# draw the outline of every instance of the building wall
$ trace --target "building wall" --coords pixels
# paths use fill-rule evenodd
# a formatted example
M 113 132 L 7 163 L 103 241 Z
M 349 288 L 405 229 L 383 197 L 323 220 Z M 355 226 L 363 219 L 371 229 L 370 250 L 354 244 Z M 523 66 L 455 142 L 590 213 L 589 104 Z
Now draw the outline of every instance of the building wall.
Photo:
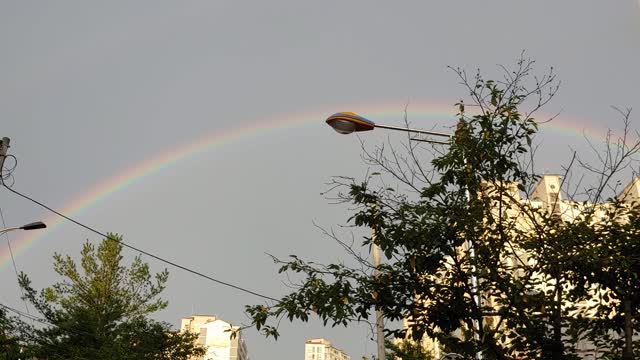
M 191 359 L 194 360 L 249 360 L 246 346 L 239 328 L 212 315 L 194 315 L 194 316 L 183 318 L 181 322 L 181 331 L 185 332 L 188 331 L 200 335 L 196 341 L 200 345 L 206 347 L 206 353 L 203 357 Z M 236 336 L 231 338 L 234 331 Z
M 316 339 L 310 339 L 305 342 L 305 360 L 350 360 L 350 356 L 341 350 L 334 347 L 332 345 L 328 340 L 321 338 Z

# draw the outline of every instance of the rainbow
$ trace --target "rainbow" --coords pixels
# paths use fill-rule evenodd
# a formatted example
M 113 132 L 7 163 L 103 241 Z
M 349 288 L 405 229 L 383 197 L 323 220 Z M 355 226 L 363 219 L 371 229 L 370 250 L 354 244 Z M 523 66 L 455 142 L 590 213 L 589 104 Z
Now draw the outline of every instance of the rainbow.
M 246 125 L 207 134 L 188 143 L 171 147 L 149 158 L 131 166 L 123 171 L 93 186 L 76 197 L 58 210 L 68 216 L 74 217 L 107 198 L 113 194 L 143 180 L 148 177 L 173 166 L 181 161 L 236 142 L 264 135 L 268 132 L 287 130 L 313 124 L 322 124 L 327 116 L 337 111 L 354 111 L 377 122 L 393 125 L 400 125 L 403 120 L 405 103 L 400 101 L 374 105 L 327 106 L 324 110 L 288 114 L 259 120 Z M 441 124 L 454 124 L 454 115 L 457 110 L 452 103 L 410 103 L 407 107 L 408 119 L 415 124 L 417 120 L 426 120 Z M 53 214 L 44 220 L 49 226 L 46 230 L 34 232 L 26 232 L 12 241 L 12 249 L 16 257 L 24 253 L 66 221 Z M 555 132 L 570 136 L 583 135 L 600 138 L 604 136 L 603 129 L 587 128 L 580 121 L 560 116 L 544 127 Z M 0 271 L 4 270 L 10 262 L 11 257 L 7 246 L 0 248 Z

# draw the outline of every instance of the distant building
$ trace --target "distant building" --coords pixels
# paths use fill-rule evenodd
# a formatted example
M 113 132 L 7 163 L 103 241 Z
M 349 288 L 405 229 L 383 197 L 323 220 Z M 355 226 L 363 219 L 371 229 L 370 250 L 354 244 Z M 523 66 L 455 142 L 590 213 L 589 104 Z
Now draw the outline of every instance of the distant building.
M 332 345 L 328 340 L 321 338 L 311 339 L 305 342 L 305 360 L 350 360 L 350 356 L 343 351 L 332 346 Z
M 239 328 L 212 315 L 193 315 L 193 316 L 182 318 L 181 325 L 181 332 L 187 331 L 198 334 L 197 344 L 206 347 L 206 354 L 202 357 L 193 357 L 192 360 L 249 360 L 246 346 Z M 231 337 L 234 332 L 235 336 Z

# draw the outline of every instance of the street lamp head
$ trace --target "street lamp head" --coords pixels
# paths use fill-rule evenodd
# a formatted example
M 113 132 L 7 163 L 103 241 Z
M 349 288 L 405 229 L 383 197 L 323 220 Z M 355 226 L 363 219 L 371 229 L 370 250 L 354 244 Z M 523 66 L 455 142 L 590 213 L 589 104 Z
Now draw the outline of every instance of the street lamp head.
M 373 130 L 375 126 L 374 122 L 356 114 L 352 112 L 340 112 L 332 115 L 327 118 L 326 123 L 332 127 L 335 131 L 341 134 L 349 134 L 353 132 L 357 132 L 364 131 Z
M 465 358 L 461 355 L 456 353 L 449 353 L 445 354 L 439 359 L 444 360 L 452 360 L 459 359 L 463 359 Z
M 42 229 L 47 227 L 46 224 L 40 221 L 31 223 L 24 225 L 19 229 L 26 230 L 31 230 Z

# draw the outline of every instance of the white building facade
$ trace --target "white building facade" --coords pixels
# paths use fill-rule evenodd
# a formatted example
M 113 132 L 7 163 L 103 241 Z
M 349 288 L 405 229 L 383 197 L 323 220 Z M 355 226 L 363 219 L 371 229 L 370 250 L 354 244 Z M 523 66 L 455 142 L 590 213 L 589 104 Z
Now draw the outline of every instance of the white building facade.
M 350 356 L 343 351 L 334 347 L 328 340 L 321 338 L 311 339 L 305 342 L 305 360 L 350 360 Z
M 206 347 L 206 354 L 202 357 L 195 357 L 191 360 L 249 360 L 246 344 L 243 339 L 239 327 L 235 326 L 212 315 L 194 315 L 182 319 L 181 324 L 181 331 L 198 334 L 197 344 Z

